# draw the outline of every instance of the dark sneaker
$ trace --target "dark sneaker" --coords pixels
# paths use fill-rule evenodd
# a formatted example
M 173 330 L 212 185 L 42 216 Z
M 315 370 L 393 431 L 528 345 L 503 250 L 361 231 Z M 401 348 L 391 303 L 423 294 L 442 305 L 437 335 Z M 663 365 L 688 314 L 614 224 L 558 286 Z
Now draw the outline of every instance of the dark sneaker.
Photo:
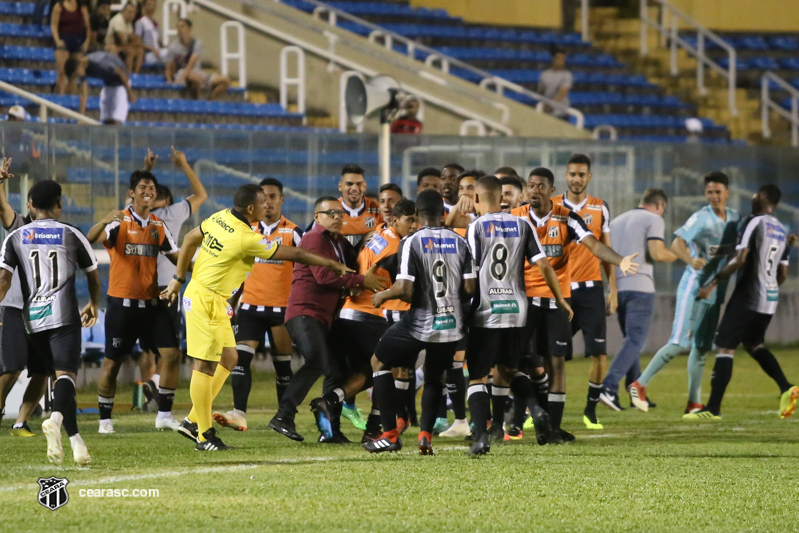
M 551 435 L 550 419 L 548 413 L 537 404 L 531 411 L 535 430 L 537 443 L 540 445 L 546 445 Z
M 574 442 L 577 438 L 572 434 L 566 431 L 561 428 L 558 431 L 564 442 L 567 443 Z
M 487 430 L 487 434 L 488 434 L 491 442 L 499 442 L 504 440 L 505 433 L 503 428 L 501 424 L 493 425 Z
M 342 432 L 338 432 L 329 437 L 325 437 L 324 435 L 320 435 L 318 439 L 318 443 L 337 444 L 350 444 L 352 443 Z
M 619 400 L 618 393 L 614 392 L 604 388 L 600 394 L 599 401 L 613 410 L 618 411 L 626 410 L 621 405 Z
M 361 441 L 361 444 L 365 444 L 376 440 L 380 438 L 383 432 L 379 430 L 373 430 L 367 429 L 363 434 Z
M 548 439 L 548 443 L 554 445 L 558 445 L 563 444 L 566 442 L 563 436 L 558 429 L 551 432 Z
M 487 454 L 490 450 L 491 440 L 488 434 L 484 433 L 480 438 L 473 443 L 469 450 L 466 454 L 470 456 L 476 456 L 483 455 Z
M 296 431 L 294 421 L 275 416 L 270 421 L 268 424 L 269 428 L 295 441 L 302 442 L 305 438 Z
M 195 442 L 197 441 L 198 437 L 198 426 L 196 423 L 192 423 L 188 418 L 184 418 L 176 430 L 179 434 Z
M 657 406 L 658 405 L 654 402 L 653 402 L 647 395 L 646 400 L 648 403 L 650 409 L 656 408 Z
M 432 456 L 434 453 L 431 442 L 430 438 L 426 436 L 420 436 L 418 443 L 418 447 L 421 455 L 428 455 Z
M 392 452 L 401 450 L 402 446 L 402 440 L 398 437 L 393 441 L 389 438 L 382 435 L 379 438 L 363 444 L 365 450 L 371 453 Z
M 310 407 L 315 419 L 316 426 L 319 431 L 321 436 L 329 440 L 335 436 L 330 422 L 331 418 L 330 409 L 328 404 L 324 397 L 320 397 L 313 399 L 310 403 Z
M 211 428 L 204 433 L 203 432 L 204 441 L 197 441 L 195 447 L 196 451 L 220 451 L 229 450 L 235 448 L 225 445 L 220 438 L 216 436 L 215 428 Z

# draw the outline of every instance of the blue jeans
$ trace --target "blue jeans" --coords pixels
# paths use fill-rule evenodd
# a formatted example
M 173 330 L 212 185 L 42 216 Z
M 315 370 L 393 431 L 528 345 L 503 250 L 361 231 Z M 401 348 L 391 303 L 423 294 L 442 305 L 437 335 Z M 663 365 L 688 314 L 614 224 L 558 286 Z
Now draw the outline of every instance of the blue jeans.
M 655 294 L 637 291 L 618 291 L 618 319 L 624 339 L 623 345 L 613 360 L 603 383 L 604 389 L 617 392 L 622 377 L 626 376 L 628 385 L 637 379 L 640 375 L 640 354 L 646 340 L 650 328 L 653 311 Z

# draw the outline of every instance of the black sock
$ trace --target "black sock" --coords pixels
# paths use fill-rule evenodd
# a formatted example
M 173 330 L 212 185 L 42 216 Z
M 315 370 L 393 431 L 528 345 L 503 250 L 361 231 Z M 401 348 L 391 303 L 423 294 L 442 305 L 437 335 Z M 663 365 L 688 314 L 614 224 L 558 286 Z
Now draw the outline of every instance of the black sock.
M 436 416 L 439 412 L 440 404 L 446 404 L 446 396 L 443 394 L 445 390 L 439 379 L 426 379 L 424 385 L 422 397 L 422 409 L 420 431 L 424 431 L 428 432 L 432 435 L 434 425 L 435 425 Z M 444 416 L 446 416 L 446 405 L 445 406 Z
M 175 389 L 170 389 L 159 386 L 158 389 L 159 396 L 158 399 L 158 412 L 171 412 L 172 410 L 175 394 Z
M 341 397 L 341 395 L 344 395 L 344 391 L 340 387 L 337 387 L 322 396 L 327 400 L 328 404 L 333 405 L 341 405 L 343 408 Z
M 752 352 L 751 356 L 755 359 L 767 375 L 773 379 L 779 387 L 781 394 L 793 387 L 788 381 L 783 372 L 779 363 L 773 354 L 766 348 L 762 346 Z
M 331 429 L 334 435 L 341 432 L 341 416 L 343 405 L 342 403 L 336 403 L 331 406 L 330 411 L 330 421 Z
M 381 427 L 380 412 L 376 405 L 374 402 L 372 408 L 367 418 L 366 427 L 365 431 L 369 432 L 380 431 Z
M 293 376 L 291 365 L 292 355 L 275 355 L 273 358 L 273 363 L 276 373 L 276 388 L 278 401 L 279 403 Z
M 379 410 L 381 423 L 384 432 L 396 430 L 396 417 L 394 407 L 394 403 L 396 396 L 394 390 L 394 379 L 391 370 L 381 370 L 373 373 L 373 401 L 376 403 Z
M 463 370 L 463 362 L 453 362 L 453 367 L 447 370 L 446 384 L 449 397 L 452 402 L 453 410 L 456 419 L 466 419 L 466 383 Z
M 493 380 L 493 374 L 488 374 L 486 386 L 487 392 L 490 398 L 492 398 Z M 489 409 L 489 419 L 492 419 L 493 407 L 493 402 L 490 402 Z
M 64 376 L 60 376 L 56 381 L 54 386 L 53 403 L 53 411 L 60 412 L 63 416 L 63 426 L 67 433 L 70 437 L 78 433 L 77 418 L 76 419 L 77 410 L 75 385 L 71 378 Z M 109 411 L 109 419 L 110 417 L 110 409 Z
M 100 418 L 102 420 L 110 419 L 114 404 L 114 397 L 107 398 L 109 397 L 98 396 L 98 404 L 99 408 Z
M 475 441 L 482 437 L 486 430 L 489 415 L 490 397 L 487 391 L 487 387 L 483 384 L 469 385 L 467 393 L 469 408 L 471 416 L 471 420 L 474 426 L 474 439 Z
M 233 393 L 234 405 L 235 409 L 246 413 L 248 400 L 252 385 L 252 380 L 251 365 L 254 355 L 255 350 L 249 346 L 243 345 L 237 345 L 238 359 L 237 364 L 231 372 L 231 385 Z
M 522 428 L 525 420 L 525 416 L 527 408 L 526 399 L 520 396 L 514 395 L 513 400 L 514 408 L 512 425 L 520 429 Z
M 442 418 L 447 419 L 448 415 L 447 414 L 447 397 L 445 393 L 445 397 L 436 405 L 436 418 Z M 423 411 L 425 405 L 423 399 L 422 403 Z M 422 396 L 424 399 L 424 388 Z M 426 388 L 427 384 L 425 382 L 424 387 Z
M 548 410 L 549 386 L 549 377 L 547 373 L 544 373 L 536 378 L 531 378 L 534 387 L 536 399 L 538 403 L 544 410 Z
M 548 410 L 553 431 L 556 431 L 560 429 L 562 420 L 565 403 L 565 393 L 549 393 L 548 400 Z
M 491 408 L 492 416 L 492 426 L 501 428 L 503 423 L 510 390 L 505 387 L 493 386 L 491 389 L 491 396 L 492 404 Z
M 711 381 L 711 391 L 709 400 L 706 406 L 707 410 L 716 415 L 720 415 L 720 407 L 728 384 L 731 379 L 733 367 L 733 358 L 732 354 L 717 354 L 713 370 Z
M 516 372 L 511 383 L 510 388 L 514 395 L 514 398 L 519 398 L 519 402 L 523 405 L 523 411 L 529 407 L 532 413 L 533 407 L 537 406 L 538 402 L 535 394 L 532 382 L 528 376 L 522 372 Z
M 416 387 L 416 375 L 414 369 L 409 369 L 409 388 L 405 399 L 407 412 L 410 424 L 416 426 L 418 425 L 416 402 L 416 396 L 417 392 Z
M 397 416 L 406 420 L 408 420 L 407 399 L 408 392 L 410 385 L 410 381 L 406 378 L 402 379 L 398 378 L 394 382 L 396 393 L 396 408 Z
M 589 385 L 586 405 L 583 414 L 591 419 L 592 423 L 596 423 L 596 409 L 602 389 L 602 385 L 600 382 L 599 384 L 589 381 Z

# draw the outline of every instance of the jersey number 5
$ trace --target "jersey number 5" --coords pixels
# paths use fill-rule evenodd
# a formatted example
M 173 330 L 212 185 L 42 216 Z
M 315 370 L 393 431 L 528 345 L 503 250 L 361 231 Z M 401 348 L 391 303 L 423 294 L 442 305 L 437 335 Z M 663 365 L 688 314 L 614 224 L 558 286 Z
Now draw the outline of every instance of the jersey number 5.
M 775 258 L 777 252 L 779 248 L 777 245 L 771 245 L 768 252 L 766 260 L 767 266 L 766 273 L 769 277 L 773 275 L 772 274 L 774 267 L 776 263 Z

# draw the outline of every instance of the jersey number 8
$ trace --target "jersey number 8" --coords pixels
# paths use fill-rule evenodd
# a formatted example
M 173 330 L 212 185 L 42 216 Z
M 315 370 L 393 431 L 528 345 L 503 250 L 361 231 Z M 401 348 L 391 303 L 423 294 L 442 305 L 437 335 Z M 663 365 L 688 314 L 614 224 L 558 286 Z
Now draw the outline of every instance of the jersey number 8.
M 509 254 L 508 248 L 502 243 L 498 243 L 491 249 L 491 262 L 489 268 L 490 273 L 493 278 L 498 281 L 502 281 L 506 276 L 508 272 L 508 267 L 507 262 Z

